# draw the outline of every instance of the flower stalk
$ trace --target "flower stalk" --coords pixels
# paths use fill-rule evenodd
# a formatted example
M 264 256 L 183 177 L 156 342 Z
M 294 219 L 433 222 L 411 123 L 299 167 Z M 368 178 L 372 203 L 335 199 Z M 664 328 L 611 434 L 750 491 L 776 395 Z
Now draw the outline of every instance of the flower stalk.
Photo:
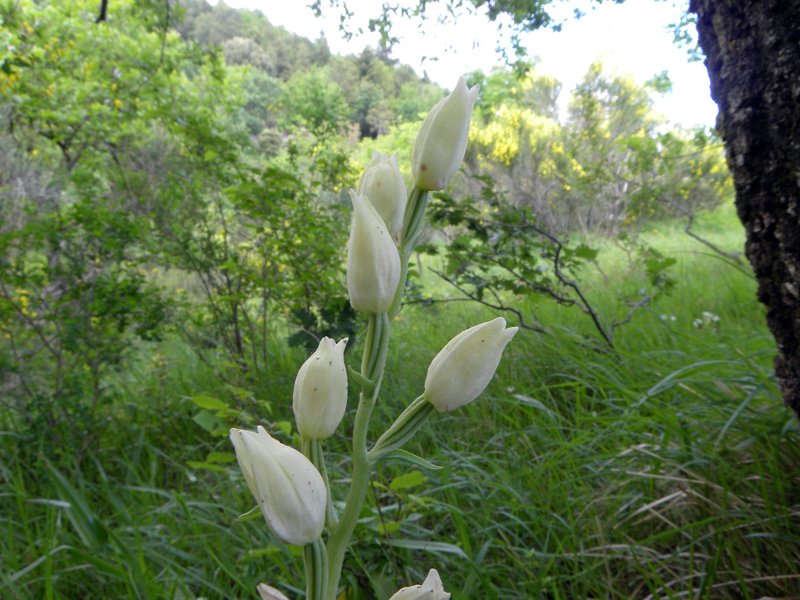
M 325 598 L 325 594 L 328 572 L 327 550 L 320 538 L 309 544 L 305 545 L 303 549 L 304 565 L 306 576 L 306 598 L 310 600 L 321 600 Z
M 371 471 L 367 443 L 370 416 L 377 400 L 383 376 L 388 348 L 390 325 L 386 313 L 369 315 L 368 327 L 364 352 L 362 358 L 361 376 L 373 383 L 373 390 L 361 390 L 354 426 L 352 456 L 353 463 L 350 488 L 347 496 L 344 510 L 338 523 L 331 531 L 328 541 L 328 577 L 326 594 L 321 600 L 336 600 L 343 562 L 348 544 L 366 499 Z
M 410 192 L 400 237 L 399 253 L 400 257 L 400 269 L 399 280 L 395 294 L 388 311 L 390 318 L 394 318 L 399 311 L 405 289 L 408 273 L 408 266 L 411 255 L 422 232 L 424 223 L 423 219 L 429 193 L 414 186 Z

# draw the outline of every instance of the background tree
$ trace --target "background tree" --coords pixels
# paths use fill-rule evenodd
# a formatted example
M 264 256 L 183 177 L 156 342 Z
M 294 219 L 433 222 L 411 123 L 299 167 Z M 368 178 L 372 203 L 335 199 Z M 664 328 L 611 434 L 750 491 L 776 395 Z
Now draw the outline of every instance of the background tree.
M 690 10 L 696 13 L 700 45 L 703 49 L 712 86 L 712 96 L 719 106 L 717 126 L 724 141 L 736 191 L 736 207 L 747 234 L 746 253 L 759 283 L 758 298 L 767 306 L 767 322 L 777 342 L 776 372 L 785 401 L 800 415 L 800 110 L 800 0 L 692 0 Z

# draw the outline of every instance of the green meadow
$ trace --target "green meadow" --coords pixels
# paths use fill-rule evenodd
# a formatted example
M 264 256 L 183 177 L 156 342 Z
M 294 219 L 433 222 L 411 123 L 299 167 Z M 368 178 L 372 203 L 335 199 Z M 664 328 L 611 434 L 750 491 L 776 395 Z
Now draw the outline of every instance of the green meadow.
M 617 329 L 613 350 L 592 342 L 592 324 L 578 310 L 541 301 L 515 306 L 547 327 L 546 335 L 523 329 L 508 347 L 493 383 L 477 401 L 455 412 L 435 416 L 406 448 L 430 462 L 382 464 L 372 479 L 370 495 L 353 540 L 358 550 L 344 567 L 348 598 L 388 597 L 400 582 L 420 582 L 429 568 L 437 568 L 453 598 L 736 598 L 793 597 L 799 592 L 800 427 L 781 401 L 772 372 L 774 349 L 748 268 L 709 250 L 683 233 L 683 222 L 667 222 L 643 234 L 653 246 L 676 258 L 674 288 Z M 257 582 L 279 583 L 288 595 L 303 590 L 301 553 L 267 535 L 261 519 L 238 519 L 253 507 L 226 434 L 227 427 L 261 424 L 286 443 L 293 442 L 291 395 L 294 375 L 306 352 L 288 346 L 278 326 L 269 345 L 269 364 L 245 386 L 226 384 L 224 357 L 195 351 L 178 336 L 139 345 L 129 366 L 113 377 L 114 392 L 97 451 L 79 455 L 81 432 L 74 432 L 74 446 L 50 447 L 47 431 L 31 438 L 3 430 L 0 470 L 0 597 L 12 599 L 98 598 L 252 598 Z M 371 426 L 373 440 L 420 390 L 429 361 L 454 333 L 493 314 L 469 302 L 406 306 L 395 321 L 383 394 Z M 598 255 L 602 272 L 588 270 L 581 282 L 601 317 L 613 320 L 626 311 L 617 303 L 617 291 L 638 283 L 628 280 L 618 249 L 607 247 Z M 700 215 L 693 230 L 728 253 L 741 249 L 744 237 L 730 205 Z M 334 501 L 342 501 L 349 475 L 346 436 L 352 428 L 353 392 L 340 433 L 326 442 Z M 423 258 L 423 279 L 443 296 L 448 287 L 428 272 Z M 363 340 L 357 339 L 346 356 L 353 363 Z

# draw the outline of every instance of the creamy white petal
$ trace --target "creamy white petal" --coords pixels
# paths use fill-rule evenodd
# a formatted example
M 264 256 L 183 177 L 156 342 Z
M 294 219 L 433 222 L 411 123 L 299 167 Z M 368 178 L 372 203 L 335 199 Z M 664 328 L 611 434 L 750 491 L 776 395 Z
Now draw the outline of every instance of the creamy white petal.
M 358 311 L 370 313 L 384 313 L 390 307 L 399 283 L 400 275 L 400 259 L 398 249 L 379 214 L 366 197 L 351 191 L 354 212 L 348 244 L 347 271 L 347 287 L 352 307 Z
M 341 421 L 345 412 L 347 403 L 347 376 L 344 358 L 344 353 L 347 337 L 337 343 L 329 337 L 323 337 L 316 351 L 302 365 L 295 380 L 293 395 L 293 408 L 298 430 L 303 437 L 310 440 L 319 440 L 328 438 L 333 434 Z
M 425 383 L 425 398 L 434 405 L 439 412 L 447 412 L 473 401 L 488 385 L 495 373 L 505 347 L 519 329 L 517 327 L 505 328 L 505 319 L 499 318 L 471 327 L 452 338 L 430 363 Z
M 463 160 L 468 140 L 471 115 L 479 90 L 478 86 L 468 89 L 464 78 L 460 77 L 451 94 L 435 105 L 424 120 L 415 141 L 412 153 L 412 171 L 415 183 L 419 189 L 432 191 L 445 188 Z
M 320 474 L 311 462 L 300 452 L 275 440 L 260 425 L 257 432 L 236 429 L 232 429 L 230 436 L 236 452 L 237 459 L 250 489 L 256 499 L 268 525 L 275 535 L 287 543 L 299 545 L 308 544 L 319 537 L 323 529 L 327 497 L 325 485 Z

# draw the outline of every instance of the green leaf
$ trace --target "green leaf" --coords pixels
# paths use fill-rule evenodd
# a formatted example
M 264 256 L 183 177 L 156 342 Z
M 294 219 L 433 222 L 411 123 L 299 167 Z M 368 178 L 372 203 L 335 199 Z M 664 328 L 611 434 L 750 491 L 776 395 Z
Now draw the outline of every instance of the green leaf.
M 198 412 L 193 418 L 193 421 L 205 430 L 209 432 L 212 432 L 219 429 L 224 426 L 224 423 L 217 417 L 213 414 L 205 410 Z
M 394 547 L 416 550 L 419 550 L 436 553 L 454 554 L 469 561 L 469 559 L 465 552 L 459 547 L 455 545 L 443 542 L 427 541 L 408 539 L 388 539 L 381 542 Z
M 84 552 L 78 549 L 73 549 L 73 554 L 75 558 L 90 564 L 101 573 L 123 581 L 129 578 L 125 570 L 120 568 L 115 564 L 104 559 L 93 552 Z
M 574 255 L 579 258 L 587 260 L 594 260 L 597 256 L 599 251 L 584 244 L 582 244 L 574 249 Z
M 374 382 L 373 382 L 362 375 L 357 371 L 348 365 L 347 364 L 347 369 L 348 375 L 354 385 L 358 385 L 366 392 L 371 391 L 375 386 Z
M 283 553 L 282 549 L 276 545 L 270 545 L 266 547 L 248 550 L 245 556 L 248 559 L 256 559 L 261 560 L 265 557 L 275 558 L 275 556 Z M 241 517 L 248 517 L 248 520 L 254 518 L 254 516 L 250 516 L 253 511 L 250 511 Z
M 377 527 L 378 531 L 381 535 L 392 534 L 397 532 L 400 527 L 400 523 L 394 521 L 390 521 L 385 523 L 377 523 Z
M 216 398 L 205 395 L 198 395 L 191 398 L 192 402 L 201 408 L 212 410 L 224 410 L 228 409 L 228 405 L 224 402 Z
M 417 455 L 402 449 L 397 449 L 381 457 L 382 460 L 401 460 L 415 465 L 421 468 L 431 471 L 441 470 L 443 467 L 436 465 Z
M 94 553 L 106 544 L 108 537 L 108 531 L 105 526 L 92 511 L 84 496 L 49 462 L 45 463 L 52 477 L 52 481 L 61 500 L 68 502 L 69 506 L 65 511 L 70 521 L 84 544 Z
M 209 452 L 206 458 L 206 462 L 211 463 L 228 463 L 232 462 L 236 460 L 235 454 L 230 452 Z
M 258 517 L 261 513 L 258 505 L 247 512 L 237 517 L 237 521 L 242 522 L 252 520 Z
M 202 469 L 217 472 L 225 472 L 224 468 L 217 465 L 204 462 L 192 461 L 188 461 L 187 464 L 190 467 L 196 469 Z
M 519 394 L 514 394 L 512 397 L 522 404 L 528 405 L 540 410 L 546 414 L 554 424 L 558 426 L 559 422 L 558 416 L 540 401 L 525 395 Z
M 228 384 L 226 388 L 239 399 L 244 400 L 251 398 L 253 394 L 250 390 Z
M 393 479 L 389 487 L 394 491 L 399 491 L 409 489 L 420 485 L 427 481 L 427 477 L 420 471 L 415 470 L 399 476 Z
M 292 432 L 292 423 L 289 421 L 279 421 L 275 423 L 277 428 L 281 430 L 286 436 L 290 436 Z

